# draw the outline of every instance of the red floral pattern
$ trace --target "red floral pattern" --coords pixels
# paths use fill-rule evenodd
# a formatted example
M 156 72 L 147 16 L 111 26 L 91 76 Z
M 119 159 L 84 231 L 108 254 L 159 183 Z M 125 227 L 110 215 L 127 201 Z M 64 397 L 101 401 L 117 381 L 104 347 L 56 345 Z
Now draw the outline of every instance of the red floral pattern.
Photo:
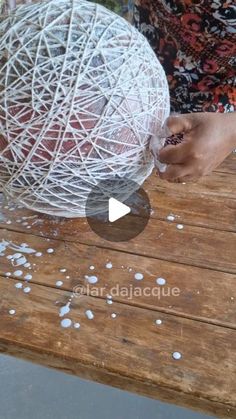
M 177 112 L 212 111 L 219 112 L 229 112 L 236 111 L 236 5 L 235 0 L 216 0 L 212 1 L 206 0 L 135 0 L 134 22 L 138 28 L 147 38 L 155 51 L 165 70 L 170 87 L 172 111 Z

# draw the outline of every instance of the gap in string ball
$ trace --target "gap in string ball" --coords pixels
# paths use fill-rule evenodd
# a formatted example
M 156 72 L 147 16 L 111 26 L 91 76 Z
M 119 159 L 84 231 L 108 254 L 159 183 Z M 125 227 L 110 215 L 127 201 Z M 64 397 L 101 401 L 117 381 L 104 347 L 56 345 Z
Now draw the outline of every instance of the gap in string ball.
M 169 94 L 167 81 L 162 67 L 146 39 L 126 20 L 98 4 L 81 0 L 52 0 L 33 4 L 21 5 L 0 19 L 0 185 L 8 199 L 39 212 L 66 217 L 85 217 L 86 200 L 91 189 L 104 179 L 127 178 L 141 185 L 150 174 L 154 165 L 149 146 L 150 140 L 163 141 L 158 136 L 169 113 Z

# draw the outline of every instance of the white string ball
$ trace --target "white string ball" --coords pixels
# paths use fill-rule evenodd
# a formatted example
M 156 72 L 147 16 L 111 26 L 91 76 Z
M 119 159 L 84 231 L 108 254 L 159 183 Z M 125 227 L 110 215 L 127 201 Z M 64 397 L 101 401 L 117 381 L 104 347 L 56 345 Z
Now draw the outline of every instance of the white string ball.
M 5 194 L 11 200 L 39 212 L 68 217 L 85 216 L 86 199 L 92 186 L 96 186 L 102 180 L 125 177 L 141 185 L 153 170 L 153 159 L 149 149 L 150 140 L 157 137 L 166 118 L 169 114 L 169 94 L 166 78 L 162 67 L 145 38 L 125 20 L 102 6 L 82 0 L 53 0 L 34 4 L 19 6 L 0 22 L 0 183 Z

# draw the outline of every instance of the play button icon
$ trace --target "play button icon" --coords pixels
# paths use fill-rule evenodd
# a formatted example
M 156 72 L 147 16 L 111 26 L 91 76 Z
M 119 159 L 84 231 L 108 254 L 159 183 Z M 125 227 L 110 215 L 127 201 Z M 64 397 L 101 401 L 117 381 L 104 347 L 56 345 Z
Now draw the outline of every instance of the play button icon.
M 130 207 L 126 205 L 114 198 L 110 198 L 109 201 L 109 222 L 114 222 L 118 220 L 131 212 L 131 211 Z
M 136 183 L 128 179 L 122 178 L 103 180 L 93 187 L 92 187 L 87 200 L 86 207 L 86 215 L 88 224 L 93 231 L 102 238 L 108 241 L 121 242 L 130 240 L 140 234 L 146 226 L 149 220 L 151 209 L 149 199 L 145 191 Z

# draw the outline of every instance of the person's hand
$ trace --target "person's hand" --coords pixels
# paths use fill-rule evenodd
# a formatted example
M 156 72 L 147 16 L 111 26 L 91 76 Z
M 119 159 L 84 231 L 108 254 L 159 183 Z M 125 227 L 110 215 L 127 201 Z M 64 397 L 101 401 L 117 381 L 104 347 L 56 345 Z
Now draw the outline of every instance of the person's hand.
M 168 165 L 165 172 L 158 172 L 160 178 L 173 182 L 182 182 L 195 181 L 214 170 L 233 150 L 236 146 L 236 112 L 223 114 L 221 113 L 198 113 L 184 114 L 176 116 L 171 116 L 167 119 L 166 124 L 169 135 L 183 133 L 183 139 L 181 143 L 177 145 L 168 145 L 160 150 L 157 157 L 160 162 Z

